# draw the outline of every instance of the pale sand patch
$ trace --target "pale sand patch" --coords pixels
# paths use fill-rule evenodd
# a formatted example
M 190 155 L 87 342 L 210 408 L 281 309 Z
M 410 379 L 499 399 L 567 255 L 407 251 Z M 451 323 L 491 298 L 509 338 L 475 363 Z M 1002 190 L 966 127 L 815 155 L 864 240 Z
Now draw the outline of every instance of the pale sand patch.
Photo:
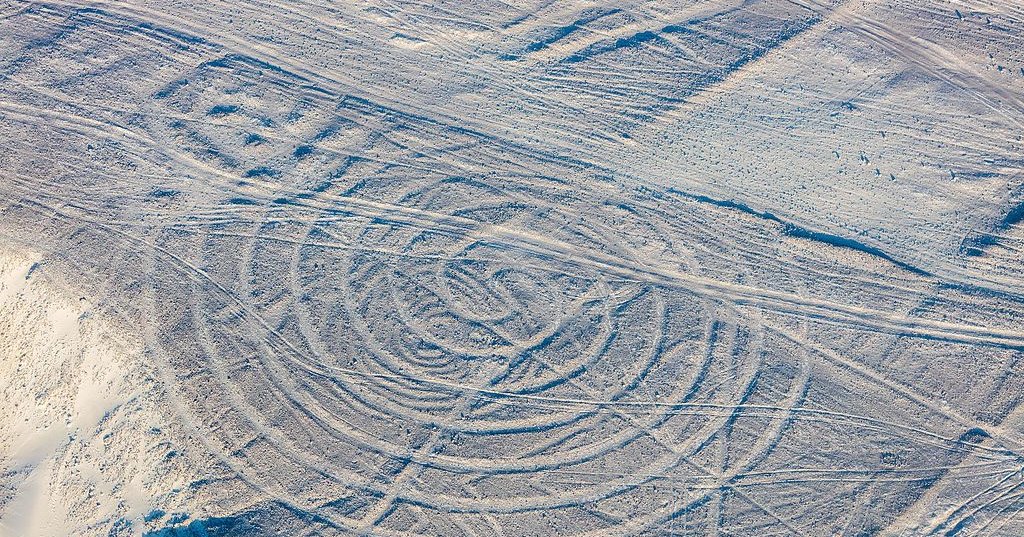
M 172 490 L 177 483 L 166 481 L 166 467 L 161 468 L 157 459 L 163 421 L 148 402 L 156 396 L 150 379 L 145 375 L 138 350 L 131 349 L 94 315 L 87 302 L 47 277 L 44 263 L 38 255 L 0 251 L 0 472 L 0 536 L 57 537 L 72 535 L 106 534 L 105 528 L 115 523 L 131 526 L 133 535 L 143 534 L 142 519 L 156 507 L 154 491 Z

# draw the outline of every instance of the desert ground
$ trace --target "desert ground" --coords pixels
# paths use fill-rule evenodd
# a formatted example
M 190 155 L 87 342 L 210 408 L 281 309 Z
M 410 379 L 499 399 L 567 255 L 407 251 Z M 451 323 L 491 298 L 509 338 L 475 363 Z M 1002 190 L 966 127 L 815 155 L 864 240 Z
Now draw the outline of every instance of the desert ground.
M 1016 0 L 478 0 L 296 0 L 0 0 L 0 537 L 474 536 L 478 537 L 983 536 L 1024 536 L 1024 5 Z

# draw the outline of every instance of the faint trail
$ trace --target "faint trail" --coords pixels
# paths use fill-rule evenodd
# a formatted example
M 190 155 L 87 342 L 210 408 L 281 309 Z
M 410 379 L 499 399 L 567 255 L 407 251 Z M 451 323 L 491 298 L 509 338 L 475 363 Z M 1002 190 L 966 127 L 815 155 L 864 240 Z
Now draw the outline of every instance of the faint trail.
M 30 1 L 23 1 L 21 7 L 15 6 L 11 10 L 1 13 L 0 14 L 0 20 L 8 19 L 20 15 L 24 13 L 33 7 L 34 3 Z
M 899 32 L 861 14 L 866 8 L 862 5 L 848 4 L 844 7 L 823 15 L 841 27 L 868 38 L 888 51 L 938 79 L 971 95 L 991 110 L 1019 128 L 1024 130 L 1024 98 L 1008 89 L 1005 85 L 991 80 L 980 72 L 972 68 L 955 54 L 937 43 Z M 798 0 L 788 0 L 795 4 L 817 11 L 825 8 L 821 2 Z M 1012 107 L 1016 113 L 1012 115 L 1005 112 L 1006 105 Z M 957 76 L 949 75 L 954 72 Z M 983 88 L 984 92 L 977 90 Z

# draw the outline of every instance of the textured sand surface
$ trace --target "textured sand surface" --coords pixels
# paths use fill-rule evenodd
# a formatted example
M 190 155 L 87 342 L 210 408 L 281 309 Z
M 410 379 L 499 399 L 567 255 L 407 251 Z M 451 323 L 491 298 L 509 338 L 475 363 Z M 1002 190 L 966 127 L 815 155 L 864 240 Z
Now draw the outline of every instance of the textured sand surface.
M 584 2 L 105 0 L 82 2 L 6 0 L 0 11 L 0 536 L 718 536 L 1024 536 L 1024 6 L 1014 1 L 751 0 Z

